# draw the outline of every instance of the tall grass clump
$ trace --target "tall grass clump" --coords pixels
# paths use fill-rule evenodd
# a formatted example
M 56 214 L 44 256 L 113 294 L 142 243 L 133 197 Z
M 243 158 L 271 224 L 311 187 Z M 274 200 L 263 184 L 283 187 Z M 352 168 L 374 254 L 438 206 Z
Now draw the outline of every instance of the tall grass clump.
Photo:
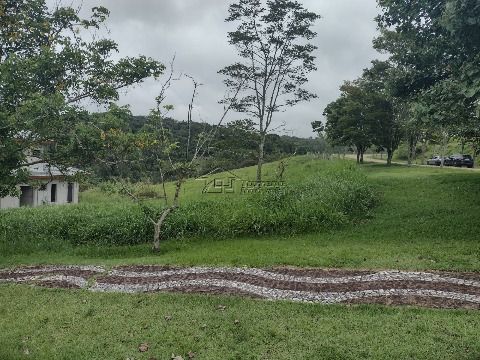
M 165 231 L 168 237 L 199 235 L 204 236 L 231 237 L 248 235 L 293 234 L 336 229 L 369 218 L 374 207 L 378 200 L 376 193 L 364 175 L 354 164 L 340 162 L 334 163 L 320 172 L 311 174 L 299 183 L 286 183 L 286 187 L 281 187 L 268 191 L 211 201 L 203 200 L 183 207 L 173 214 L 167 222 Z
M 168 217 L 163 229 L 163 238 L 170 239 L 185 237 L 229 237 L 272 234 L 293 234 L 336 229 L 368 218 L 377 201 L 377 196 L 363 173 L 352 164 L 339 162 L 334 163 L 315 173 L 311 173 L 301 181 L 271 190 L 245 195 L 226 195 L 220 198 L 205 196 L 202 200 L 187 202 Z M 88 204 L 66 206 L 16 209 L 0 212 L 0 244 L 4 249 L 26 241 L 38 243 L 60 244 L 64 242 L 74 245 L 133 245 L 150 242 L 153 237 L 153 227 L 138 205 L 118 195 Z M 162 212 L 162 201 L 149 201 L 148 206 L 152 212 Z

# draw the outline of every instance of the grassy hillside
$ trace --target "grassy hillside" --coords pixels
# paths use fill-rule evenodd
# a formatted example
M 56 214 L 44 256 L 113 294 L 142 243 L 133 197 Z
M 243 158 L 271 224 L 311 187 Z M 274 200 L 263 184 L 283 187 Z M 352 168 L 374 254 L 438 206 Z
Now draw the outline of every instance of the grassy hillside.
M 187 359 L 190 352 L 198 359 L 432 359 L 472 360 L 480 358 L 480 318 L 478 311 L 418 309 L 409 307 L 395 308 L 380 306 L 334 306 L 271 302 L 236 297 L 160 294 L 101 294 L 84 291 L 39 289 L 26 286 L 0 285 L 0 359 L 7 359 L 170 359 L 173 354 Z M 9 252 L 0 253 L 0 266 L 47 263 L 94 264 L 248 265 L 253 266 L 287 265 L 368 269 L 435 269 L 480 271 L 480 223 L 477 219 L 480 208 L 480 173 L 453 169 L 390 167 L 370 163 L 362 167 L 362 171 L 382 198 L 372 217 L 337 230 L 299 235 L 232 238 L 190 238 L 165 242 L 160 255 L 152 255 L 148 245 L 107 247 L 103 246 L 73 246 L 64 241 L 46 243 L 38 239 L 27 239 L 33 243 L 8 242 L 8 232 L 0 235 Z M 287 171 L 289 183 L 301 183 L 307 174 L 325 171 L 331 164 L 303 156 L 291 161 Z M 82 196 L 86 204 L 129 204 L 126 199 L 91 190 Z M 185 188 L 184 201 L 194 203 L 202 200 L 202 182 L 190 181 Z M 238 195 L 206 195 L 219 204 Z M 235 173 L 250 178 L 255 169 L 242 169 Z M 138 349 L 141 343 L 149 343 L 149 351 L 141 354 Z M 266 172 L 272 177 L 277 165 L 269 164 Z
M 25 245 L 7 243 L 9 254 L 0 255 L 0 265 L 40 263 L 96 263 L 109 265 L 135 263 L 156 264 L 203 265 L 237 265 L 260 266 L 283 265 L 379 269 L 387 268 L 410 269 L 480 270 L 480 223 L 475 219 L 480 210 L 480 178 L 478 173 L 453 169 L 392 167 L 369 164 L 362 168 L 370 183 L 380 195 L 381 199 L 371 218 L 339 230 L 291 236 L 276 235 L 272 236 L 232 238 L 189 238 L 164 242 L 160 256 L 150 254 L 150 245 L 128 246 L 124 247 L 84 246 L 73 247 L 65 242 L 54 242 L 46 247 L 42 243 Z M 299 182 L 310 173 L 323 171 L 328 164 L 315 158 L 301 157 L 290 161 L 287 170 L 287 181 L 292 184 Z M 203 181 L 191 181 L 186 184 L 183 198 L 185 202 L 194 202 L 207 196 L 212 199 L 238 195 L 202 195 Z M 90 191 L 83 195 L 83 202 L 129 201 Z M 235 171 L 236 176 L 248 178 L 253 175 L 254 167 Z M 277 165 L 271 164 L 266 166 L 266 174 L 273 177 Z M 4 234 L 4 239 L 8 239 L 8 234 Z

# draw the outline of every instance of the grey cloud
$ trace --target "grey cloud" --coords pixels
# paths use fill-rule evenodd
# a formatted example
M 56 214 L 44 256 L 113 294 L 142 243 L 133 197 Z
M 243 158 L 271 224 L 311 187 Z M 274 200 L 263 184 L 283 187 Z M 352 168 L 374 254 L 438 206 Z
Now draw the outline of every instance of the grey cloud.
M 176 53 L 176 71 L 190 74 L 203 83 L 197 102 L 196 120 L 214 121 L 221 115 L 222 107 L 217 103 L 223 96 L 225 90 L 220 76 L 216 72 L 223 67 L 237 60 L 234 49 L 227 43 L 227 33 L 232 27 L 224 22 L 230 1 L 215 0 L 83 0 L 82 12 L 86 14 L 94 6 L 105 6 L 112 12 L 107 25 L 110 31 L 109 36 L 118 42 L 121 56 L 148 55 L 167 64 Z M 318 46 L 317 57 L 318 71 L 310 76 L 309 88 L 318 94 L 318 99 L 306 104 L 302 104 L 277 116 L 277 123 L 285 121 L 294 134 L 302 136 L 313 136 L 309 122 L 320 119 L 324 108 L 330 102 L 336 99 L 339 93 L 338 89 L 344 80 L 351 80 L 359 76 L 362 70 L 370 65 L 370 61 L 381 56 L 372 49 L 371 41 L 377 34 L 374 18 L 377 14 L 376 0 L 302 0 L 305 7 L 320 14 L 323 18 L 316 25 L 317 37 L 314 42 Z M 151 80 L 129 91 L 121 97 L 121 104 L 131 104 L 132 110 L 135 114 L 147 114 L 159 90 L 159 84 Z M 185 79 L 175 83 L 171 89 L 167 101 L 176 107 L 173 116 L 181 121 L 186 115 L 186 107 L 191 91 L 191 83 Z M 230 120 L 243 117 L 243 114 L 230 114 Z M 78 0 L 74 0 L 74 4 L 79 4 Z

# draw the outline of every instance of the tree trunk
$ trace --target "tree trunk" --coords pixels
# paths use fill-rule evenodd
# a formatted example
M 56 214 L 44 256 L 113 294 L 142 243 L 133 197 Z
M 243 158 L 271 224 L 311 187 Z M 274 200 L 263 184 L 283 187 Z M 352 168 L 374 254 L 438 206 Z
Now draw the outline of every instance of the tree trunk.
M 479 153 L 480 147 L 477 145 L 473 144 L 473 158 L 474 166 L 475 168 L 479 167 L 477 165 L 477 158 Z
M 440 153 L 441 151 L 440 157 L 441 155 L 441 162 L 440 164 L 441 168 L 444 168 L 445 162 L 445 148 L 443 144 L 441 145 L 441 149 Z
M 360 155 L 360 163 L 363 164 L 364 162 L 364 151 L 362 148 Z
M 156 222 L 152 220 L 154 227 L 154 239 L 153 252 L 160 252 L 160 244 L 162 237 L 161 229 L 165 221 L 170 214 L 179 207 L 179 198 L 182 185 L 184 181 L 184 178 L 179 178 L 176 183 L 176 188 L 172 206 L 164 210 L 159 220 Z
M 427 160 L 426 155 L 428 144 L 428 140 L 424 140 L 422 143 L 422 165 L 426 165 Z
M 155 225 L 154 223 L 154 240 L 153 251 L 155 252 L 159 252 L 160 250 L 160 246 L 161 238 L 160 240 L 161 232 L 161 224 L 156 223 Z
M 357 164 L 360 164 L 360 151 L 361 150 L 357 149 Z
M 416 157 L 416 149 L 417 141 L 415 137 L 413 136 L 411 136 L 409 140 L 408 159 L 408 166 L 412 166 L 414 158 Z
M 393 150 L 389 148 L 387 150 L 387 166 L 391 166 L 392 164 L 393 154 Z
M 260 183 L 262 180 L 262 168 L 264 160 L 264 153 L 265 139 L 265 135 L 261 135 L 261 137 L 259 147 L 259 154 L 258 159 L 257 172 L 256 179 L 257 183 Z
M 441 168 L 445 167 L 444 166 L 444 158 L 446 154 L 448 145 L 449 137 L 447 133 L 448 132 L 443 131 L 442 135 L 441 152 Z
M 161 235 L 161 230 L 164 223 L 169 214 L 175 209 L 175 207 L 171 207 L 164 210 L 158 222 L 154 223 L 154 240 L 153 251 L 155 252 L 159 252 L 160 250 Z
M 282 181 L 283 181 L 283 176 L 286 168 L 284 160 L 281 160 L 277 168 L 276 175 L 277 180 Z

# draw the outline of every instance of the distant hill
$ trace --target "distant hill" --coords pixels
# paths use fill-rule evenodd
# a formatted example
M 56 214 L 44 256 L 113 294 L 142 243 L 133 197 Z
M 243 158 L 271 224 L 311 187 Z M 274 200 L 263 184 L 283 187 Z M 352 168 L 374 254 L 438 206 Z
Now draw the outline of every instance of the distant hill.
M 246 123 L 236 122 L 220 126 L 217 130 L 216 134 L 207 153 L 209 158 L 215 158 L 223 167 L 228 168 L 246 166 L 255 164 L 257 155 L 257 146 L 256 135 L 252 128 Z M 323 139 L 305 138 L 273 134 L 267 136 L 265 148 L 265 155 L 267 160 L 275 160 L 285 156 L 296 154 L 300 155 L 323 152 L 327 145 Z M 164 126 L 172 133 L 172 137 L 181 143 L 181 145 L 186 145 L 188 137 L 188 123 L 184 121 L 178 121 L 170 118 L 164 119 Z M 213 131 L 213 125 L 203 123 L 191 122 L 191 133 L 192 139 L 197 138 L 200 133 Z M 143 116 L 132 116 L 130 123 L 130 127 L 134 133 L 140 131 L 147 121 L 147 117 Z M 227 166 L 230 161 L 234 162 L 229 166 Z
M 243 120 L 230 123 L 217 128 L 210 124 L 191 122 L 191 150 L 193 151 L 201 134 L 207 133 L 213 135 L 203 155 L 199 160 L 197 170 L 199 175 L 207 173 L 218 168 L 228 170 L 252 166 L 258 163 L 258 135 L 251 122 Z M 155 182 L 160 181 L 159 174 L 155 169 L 159 158 L 153 153 L 146 152 L 142 156 L 142 161 L 124 162 L 113 161 L 114 165 L 107 163 L 96 164 L 92 171 L 96 174 L 96 178 L 101 181 L 113 177 L 128 179 L 135 181 L 142 181 L 147 180 Z M 270 162 L 294 155 L 304 155 L 308 153 L 317 153 L 324 152 L 327 147 L 324 139 L 303 138 L 291 136 L 283 136 L 275 134 L 271 134 L 267 136 L 265 147 L 265 161 Z M 189 135 L 189 126 L 187 122 L 167 118 L 163 120 L 163 125 L 170 133 L 173 141 L 179 142 L 179 150 L 169 154 L 173 161 L 183 161 L 186 155 L 185 151 Z M 124 129 L 136 133 L 143 131 L 150 131 L 147 125 L 149 119 L 144 116 L 130 116 Z M 170 174 L 163 174 L 168 178 Z

